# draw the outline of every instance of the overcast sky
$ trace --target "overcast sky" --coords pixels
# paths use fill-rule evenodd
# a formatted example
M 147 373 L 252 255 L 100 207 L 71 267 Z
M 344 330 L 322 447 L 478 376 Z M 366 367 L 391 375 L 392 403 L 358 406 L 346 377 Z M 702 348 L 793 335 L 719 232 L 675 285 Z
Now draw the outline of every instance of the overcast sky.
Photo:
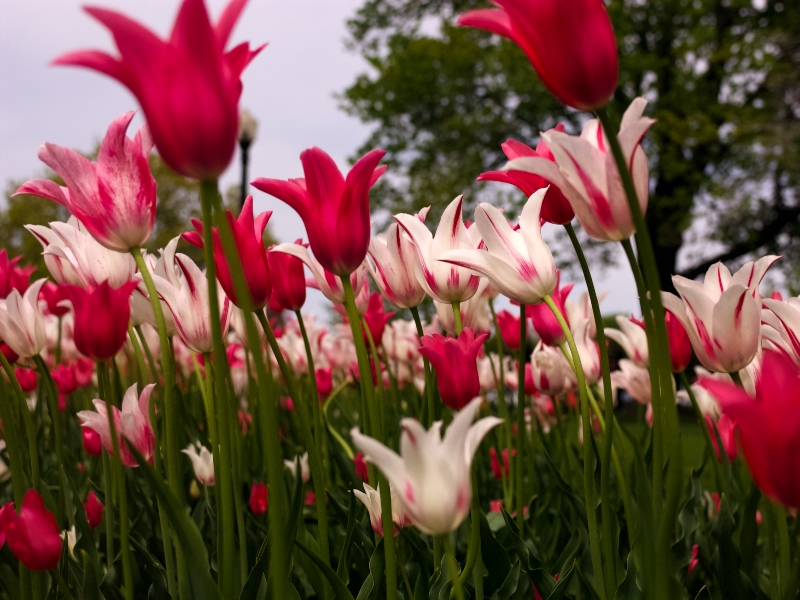
M 251 151 L 251 176 L 282 178 L 302 176 L 298 154 L 313 144 L 327 150 L 344 171 L 348 158 L 367 136 L 370 128 L 340 111 L 335 97 L 368 67 L 359 56 L 345 50 L 346 20 L 353 15 L 363 0 L 251 0 L 233 35 L 232 42 L 270 43 L 245 71 L 241 106 L 251 111 L 259 121 L 259 136 Z M 47 66 L 50 60 L 64 52 L 88 47 L 116 52 L 107 30 L 80 10 L 81 3 L 71 0 L 3 0 L 0 33 L 0 183 L 34 177 L 44 172 L 37 158 L 37 148 L 45 141 L 86 151 L 93 149 L 114 117 L 138 107 L 134 98 L 116 81 L 84 69 Z M 120 10 L 166 37 L 178 7 L 178 0 L 97 0 L 97 4 Z M 638 303 L 632 278 L 624 268 L 609 270 L 596 285 L 611 290 L 603 311 L 636 311 Z M 272 233 L 282 242 L 306 236 L 302 223 L 293 211 L 280 202 L 255 191 L 256 210 L 273 210 Z M 308 309 L 318 312 L 325 303 L 317 292 L 310 293 Z M 239 180 L 235 166 L 222 177 L 223 190 Z M 206 0 L 214 20 L 225 3 L 219 0 Z

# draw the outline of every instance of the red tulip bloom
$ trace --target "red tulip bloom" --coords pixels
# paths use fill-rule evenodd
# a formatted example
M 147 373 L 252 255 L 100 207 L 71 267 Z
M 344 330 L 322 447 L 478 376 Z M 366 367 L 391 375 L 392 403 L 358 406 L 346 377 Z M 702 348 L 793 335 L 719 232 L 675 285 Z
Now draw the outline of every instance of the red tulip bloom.
M 274 312 L 285 310 L 294 312 L 300 310 L 306 301 L 306 287 L 304 267 L 303 262 L 297 257 L 281 252 L 268 252 L 267 256 L 270 270 L 270 275 L 272 282 L 272 292 L 270 298 L 270 309 Z M 302 240 L 298 239 L 294 243 L 302 245 Z
M 367 463 L 362 452 L 358 452 L 354 458 L 355 469 L 356 475 L 362 482 L 367 483 L 369 482 L 369 478 L 368 467 Z
M 20 256 L 9 259 L 6 249 L 0 249 L 0 298 L 6 298 L 11 291 L 15 289 L 21 294 L 25 292 L 29 286 L 29 280 L 32 273 L 36 271 L 36 267 L 32 266 L 19 267 L 17 263 L 21 260 Z
M 37 386 L 37 373 L 35 370 L 18 367 L 15 370 L 15 374 L 18 381 L 23 392 L 28 393 L 35 391 Z
M 257 517 L 262 515 L 268 510 L 268 489 L 264 483 L 254 483 L 251 489 L 251 494 L 249 500 L 249 505 L 253 515 Z
M 249 290 L 253 309 L 259 310 L 265 307 L 270 297 L 271 288 L 270 271 L 267 259 L 267 252 L 262 240 L 262 235 L 272 214 L 272 211 L 266 211 L 253 218 L 253 196 L 248 196 L 238 218 L 234 218 L 230 210 L 226 210 L 226 216 L 230 225 L 242 265 L 245 280 Z M 213 244 L 217 278 L 226 294 L 236 306 L 241 307 L 241 303 L 237 298 L 234 282 L 217 228 L 213 228 Z M 184 233 L 182 239 L 200 248 L 204 247 L 202 236 L 203 228 L 202 222 L 192 218 L 192 223 L 197 231 Z
M 130 296 L 134 288 L 139 284 L 135 281 L 130 281 L 115 290 L 106 282 L 87 290 L 77 286 L 63 286 L 68 297 L 72 303 L 75 314 L 74 341 L 78 351 L 96 361 L 106 360 L 116 355 L 122 347 L 126 339 L 130 315 Z
M 729 416 L 737 428 L 742 451 L 756 483 L 767 496 L 791 508 L 800 508 L 800 479 L 797 475 L 797 466 L 800 461 L 800 446 L 797 442 L 800 437 L 800 370 L 790 359 L 775 351 L 764 350 L 761 375 L 756 382 L 755 399 L 736 385 L 707 377 L 700 378 L 699 383 L 715 397 L 721 405 L 723 413 Z
M 39 298 L 47 303 L 48 312 L 57 317 L 62 317 L 67 314 L 70 310 L 68 306 L 60 305 L 60 302 L 68 298 L 62 287 L 48 280 L 41 288 Z
M 12 364 L 19 360 L 19 355 L 6 343 L 2 342 L 0 345 L 0 351 L 4 355 L 8 362 Z
M 571 222 L 575 215 L 571 206 L 560 190 L 538 175 L 532 173 L 520 171 L 491 171 L 482 173 L 478 178 L 479 181 L 495 181 L 512 184 L 521 190 L 528 197 L 538 190 L 551 185 L 544 198 L 540 214 L 541 218 L 550 223 L 562 225 Z M 525 157 L 541 157 L 551 161 L 555 160 L 553 155 L 544 139 L 540 141 L 535 150 L 527 145 L 509 138 L 501 147 L 508 160 Z M 562 123 L 555 127 L 556 131 L 562 132 L 566 129 Z
M 490 450 L 490 462 L 493 473 L 496 479 L 500 480 L 508 477 L 510 472 L 509 459 L 509 452 L 507 448 L 502 451 L 502 458 L 503 462 L 502 467 L 496 450 L 492 447 Z M 513 451 L 511 456 L 515 456 L 515 451 Z
M 26 568 L 38 571 L 49 571 L 56 567 L 60 559 L 62 551 L 62 541 L 56 519 L 52 513 L 47 510 L 39 493 L 32 489 L 25 494 L 19 516 L 15 510 L 13 504 L 7 504 L 0 511 L 0 531 L 4 532 L 6 540 L 13 553 Z
M 160 155 L 169 166 L 180 174 L 197 179 L 216 179 L 231 161 L 237 141 L 239 120 L 238 103 L 242 88 L 240 77 L 244 69 L 263 47 L 251 51 L 248 43 L 242 43 L 225 53 L 225 47 L 232 31 L 245 5 L 247 0 L 232 0 L 212 27 L 204 2 L 200 0 L 183 0 L 169 40 L 163 40 L 138 23 L 115 11 L 92 7 L 84 9 L 111 31 L 120 54 L 119 58 L 101 51 L 78 51 L 57 57 L 55 64 L 87 67 L 116 79 L 130 90 L 138 99 Z
M 93 429 L 86 427 L 82 427 L 83 441 L 84 448 L 88 455 L 97 457 L 102 455 L 102 441 L 99 433 Z
M 323 403 L 331 393 L 333 387 L 332 374 L 332 368 L 321 368 L 315 370 L 315 377 L 320 404 Z
M 80 387 L 76 377 L 75 368 L 73 365 L 60 364 L 57 368 L 51 371 L 51 375 L 60 394 L 67 396 L 73 393 Z
M 612 25 L 602 0 L 574 0 L 568 3 L 558 0 L 493 0 L 501 8 L 475 10 L 462 15 L 457 19 L 460 25 L 483 29 L 510 39 L 524 51 L 544 84 L 553 95 L 566 105 L 585 111 L 592 111 L 606 105 L 617 85 L 618 73 L 617 49 Z
M 253 187 L 276 197 L 291 206 L 303 220 L 314 257 L 327 271 L 340 276 L 350 275 L 364 262 L 370 241 L 370 221 L 369 190 L 386 169 L 386 165 L 378 167 L 378 163 L 385 154 L 384 150 L 374 149 L 361 158 L 352 168 L 345 179 L 331 157 L 321 149 L 313 147 L 302 152 L 300 157 L 306 179 L 291 179 L 287 181 L 259 178 L 252 182 Z
M 693 544 L 691 551 L 691 559 L 688 565 L 687 572 L 687 576 L 692 573 L 699 563 L 699 557 L 698 559 L 699 552 L 699 548 L 698 544 Z
M 733 421 L 727 414 L 722 414 L 716 424 L 709 415 L 705 415 L 705 424 L 709 431 L 715 453 L 719 461 L 722 461 L 715 429 L 715 424 L 719 433 L 720 438 L 726 454 L 730 462 L 734 461 L 738 454 L 738 449 L 735 434 L 736 427 Z
M 86 502 L 84 505 L 87 521 L 91 529 L 97 528 L 101 522 L 104 509 L 104 505 L 98 499 L 94 491 L 90 491 Z
M 690 339 L 684 327 L 678 318 L 669 311 L 665 311 L 665 318 L 671 359 L 673 372 L 678 373 L 686 369 L 692 358 L 692 347 Z
M 559 346 L 565 342 L 566 338 L 564 333 L 554 314 L 547 304 L 541 303 L 536 305 L 531 305 L 527 307 L 527 312 L 538 335 L 545 344 L 551 346 Z M 560 289 L 560 271 L 558 271 L 558 279 L 556 284 L 556 288 L 551 297 L 560 310 L 567 324 L 570 325 L 565 306 L 566 300 L 573 287 L 573 284 L 569 284 Z
M 488 334 L 484 333 L 476 336 L 470 328 L 464 328 L 457 339 L 445 338 L 439 334 L 425 335 L 420 340 L 421 346 L 420 353 L 428 359 L 436 372 L 438 390 L 443 402 L 454 410 L 459 410 L 480 394 L 480 384 L 477 367 L 477 356 Z
M 396 311 L 385 313 L 381 293 L 374 292 L 370 295 L 368 307 L 363 316 L 368 328 L 371 337 L 376 347 L 380 347 L 382 340 L 385 327 L 388 322 L 396 313 Z M 365 342 L 369 347 L 369 342 L 366 336 L 366 331 L 364 331 Z
M 74 371 L 77 383 L 80 388 L 83 388 L 91 386 L 93 382 L 94 364 L 90 359 L 79 357 L 74 364 Z
M 508 349 L 513 352 L 519 350 L 521 340 L 520 335 L 520 317 L 513 314 L 506 310 L 502 310 L 496 314 L 499 333 L 502 338 L 503 342 Z

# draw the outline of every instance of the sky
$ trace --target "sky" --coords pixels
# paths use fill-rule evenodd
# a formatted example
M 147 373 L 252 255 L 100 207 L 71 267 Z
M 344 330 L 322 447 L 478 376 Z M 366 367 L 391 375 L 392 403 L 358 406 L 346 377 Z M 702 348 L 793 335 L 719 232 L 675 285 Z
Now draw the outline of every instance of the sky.
M 282 178 L 303 176 L 298 154 L 313 144 L 322 148 L 346 171 L 348 159 L 369 134 L 369 126 L 342 112 L 334 95 L 345 89 L 357 75 L 368 70 L 365 61 L 345 48 L 346 22 L 356 11 L 363 0 L 251 0 L 233 34 L 231 45 L 245 40 L 256 46 L 268 41 L 269 46 L 245 69 L 241 104 L 259 120 L 258 136 L 251 149 L 250 177 Z M 38 147 L 45 141 L 87 152 L 99 142 L 112 119 L 138 107 L 134 97 L 118 82 L 85 69 L 47 66 L 60 53 L 89 47 L 115 53 L 110 34 L 80 9 L 81 3 L 71 0 L 3 0 L 0 30 L 0 185 L 41 175 L 45 169 L 36 156 Z M 96 0 L 98 4 L 123 12 L 166 37 L 177 12 L 178 0 Z M 626 267 L 607 269 L 596 283 L 597 288 L 611 291 L 603 306 L 604 312 L 637 312 L 635 285 Z M 306 235 L 300 218 L 283 203 L 255 190 L 255 211 L 272 210 L 271 231 L 279 241 L 292 241 Z M 221 179 L 222 190 L 238 182 L 238 156 Z M 322 314 L 326 302 L 319 292 L 311 291 L 306 309 Z M 206 0 L 214 20 L 226 2 L 219 0 Z M 139 115 L 131 128 L 142 125 Z

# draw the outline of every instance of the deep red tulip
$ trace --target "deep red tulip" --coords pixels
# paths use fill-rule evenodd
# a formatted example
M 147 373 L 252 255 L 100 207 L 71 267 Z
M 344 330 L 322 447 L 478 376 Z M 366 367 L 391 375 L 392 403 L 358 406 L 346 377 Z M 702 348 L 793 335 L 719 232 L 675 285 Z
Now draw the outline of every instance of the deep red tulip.
M 543 342 L 550 346 L 559 346 L 565 342 L 566 338 L 564 333 L 555 316 L 547 304 L 542 303 L 535 305 L 531 305 L 527 307 L 527 314 L 530 318 L 537 333 Z M 552 299 L 559 308 L 566 322 L 569 326 L 569 321 L 565 307 L 566 300 L 573 287 L 573 283 L 560 288 L 560 271 L 558 271 L 558 276 L 556 288 L 552 295 Z
M 100 524 L 103 516 L 104 506 L 97 497 L 94 491 L 90 491 L 86 502 L 84 505 L 87 521 L 91 529 L 97 528 Z
M 47 571 L 54 569 L 60 560 L 62 549 L 62 541 L 56 519 L 52 513 L 48 511 L 39 493 L 30 488 L 25 495 L 19 516 L 11 503 L 6 505 L 0 511 L 0 528 L 4 533 L 9 546 L 13 553 L 25 567 L 32 570 Z
M 791 508 L 800 508 L 800 479 L 797 475 L 797 466 L 800 461 L 800 446 L 797 442 L 800 437 L 800 370 L 790 359 L 772 350 L 764 350 L 761 375 L 756 381 L 755 398 L 734 384 L 707 377 L 700 378 L 699 383 L 717 399 L 724 413 L 730 417 L 737 428 L 742 451 L 756 483 L 767 496 Z
M 618 75 L 617 49 L 612 25 L 602 0 L 574 0 L 568 3 L 557 0 L 493 0 L 501 8 L 475 10 L 462 15 L 457 19 L 460 25 L 480 28 L 510 39 L 524 51 L 544 84 L 553 95 L 566 105 L 582 110 L 591 111 L 606 105 L 617 85 Z
M 699 556 L 699 548 L 698 544 L 693 544 L 691 551 L 691 559 L 688 565 L 687 572 L 687 576 L 691 574 L 699 563 L 698 554 Z
M 19 360 L 19 355 L 6 343 L 2 342 L 0 345 L 0 351 L 4 355 L 8 362 L 12 364 Z
M 321 368 L 315 370 L 315 376 L 318 394 L 320 403 L 324 402 L 331 393 L 333 387 L 332 374 L 332 368 Z
M 514 315 L 510 312 L 506 310 L 502 310 L 497 313 L 497 323 L 500 335 L 505 345 L 510 351 L 514 352 L 519 350 L 521 338 L 520 335 L 520 319 L 519 315 Z
M 499 480 L 508 477 L 510 472 L 509 459 L 509 452 L 507 448 L 502 451 L 502 458 L 503 462 L 502 467 L 496 450 L 492 447 L 490 450 L 490 461 L 492 470 L 495 478 Z M 513 451 L 512 456 L 516 453 Z
M 21 294 L 25 292 L 29 286 L 29 280 L 32 273 L 36 271 L 36 267 L 32 266 L 19 267 L 18 264 L 22 257 L 16 257 L 9 259 L 6 249 L 0 249 L 0 298 L 6 298 L 11 291 L 15 289 Z
M 136 96 L 142 108 L 153 138 L 161 156 L 169 166 L 180 174 L 198 179 L 216 179 L 230 163 L 237 141 L 239 118 L 238 103 L 242 88 L 240 77 L 243 70 L 263 47 L 251 51 L 248 43 L 242 43 L 225 53 L 225 47 L 232 31 L 245 5 L 247 0 L 232 0 L 225 9 L 216 24 L 212 26 L 203 0 L 183 0 L 169 40 L 161 39 L 138 23 L 119 13 L 105 9 L 89 7 L 84 10 L 110 30 L 120 54 L 119 58 L 100 51 L 78 51 L 57 57 L 54 64 L 81 66 L 98 71 L 118 80 Z
M 690 362 L 692 357 L 692 348 L 691 341 L 684 327 L 678 318 L 669 311 L 665 311 L 665 318 L 668 337 L 670 354 L 673 372 L 678 373 L 686 369 Z
M 249 505 L 252 512 L 256 517 L 263 515 L 268 510 L 268 487 L 263 483 L 254 483 L 251 489 L 251 494 L 249 500 Z
M 262 240 L 263 232 L 272 214 L 270 210 L 253 217 L 253 196 L 248 196 L 238 218 L 234 218 L 230 210 L 226 210 L 226 216 L 230 225 L 243 268 L 245 280 L 250 292 L 252 309 L 259 310 L 265 307 L 270 297 L 271 287 L 270 270 L 267 258 L 267 252 Z M 213 227 L 214 253 L 217 278 L 223 289 L 232 302 L 241 308 L 241 303 L 237 298 L 234 282 L 217 229 Z M 184 233 L 183 239 L 200 248 L 204 246 L 202 237 L 203 225 L 200 220 L 191 219 L 196 231 Z
M 291 398 L 287 397 L 281 397 L 280 402 L 281 408 L 289 412 L 294 412 L 294 404 Z
M 270 299 L 270 309 L 274 312 L 280 312 L 281 310 L 296 311 L 300 310 L 306 301 L 306 288 L 304 266 L 302 261 L 296 257 L 282 252 L 269 252 L 267 256 L 270 269 L 270 276 L 272 280 L 272 291 Z M 302 245 L 302 240 L 298 239 L 294 243 Z
M 444 403 L 455 410 L 459 410 L 465 406 L 480 393 L 480 384 L 477 367 L 477 356 L 488 334 L 484 333 L 476 336 L 470 328 L 464 328 L 457 339 L 445 338 L 439 334 L 425 335 L 420 340 L 421 346 L 420 353 L 428 358 L 436 373 L 439 393 Z
M 307 232 L 310 246 L 316 259 L 327 271 L 340 276 L 350 275 L 364 262 L 370 241 L 370 222 L 369 189 L 385 171 L 386 167 L 378 165 L 385 152 L 376 148 L 361 158 L 352 168 L 345 179 L 331 157 L 321 149 L 313 147 L 302 152 L 300 157 L 306 179 L 291 179 L 287 181 L 259 178 L 252 182 L 253 186 L 285 202 L 297 212 L 303 221 Z
M 478 181 L 495 181 L 512 184 L 521 190 L 529 198 L 534 192 L 549 185 L 551 186 L 544 198 L 540 214 L 541 218 L 550 223 L 562 225 L 571 222 L 575 215 L 571 206 L 560 190 L 540 176 L 532 173 L 521 171 L 492 171 L 483 173 L 478 177 Z M 509 160 L 525 157 L 542 157 L 551 161 L 555 160 L 545 140 L 541 140 L 535 150 L 527 145 L 509 138 L 501 147 Z M 562 132 L 566 129 L 562 123 L 555 127 L 556 131 Z
M 776 290 L 771 293 L 770 298 L 771 299 L 780 301 L 783 300 L 782 294 L 778 291 Z
M 65 306 L 58 304 L 63 300 L 68 298 L 62 287 L 48 280 L 41 288 L 39 298 L 47 303 L 47 308 L 50 313 L 57 317 L 62 317 L 70 311 L 69 306 Z
M 524 394 L 532 396 L 538 393 L 539 391 L 536 386 L 533 374 L 533 367 L 530 362 L 526 362 L 525 366 L 524 381 Z
M 82 427 L 83 441 L 84 448 L 88 455 L 97 457 L 102 455 L 102 441 L 100 435 L 93 429 L 86 427 Z
M 366 461 L 362 452 L 358 452 L 354 458 L 355 469 L 356 475 L 361 481 L 365 483 L 369 483 L 369 479 L 368 466 Z
M 73 393 L 80 387 L 76 377 L 75 366 L 73 365 L 60 364 L 59 366 L 51 371 L 51 375 L 60 394 L 65 395 L 69 395 Z
M 106 282 L 87 290 L 77 286 L 63 286 L 68 297 L 72 303 L 75 315 L 74 341 L 78 351 L 96 361 L 111 359 L 122 347 L 126 339 L 130 315 L 130 295 L 137 285 L 137 281 L 130 281 L 115 290 Z
M 35 370 L 18 367 L 15 370 L 15 374 L 18 381 L 23 392 L 28 393 L 35 391 L 37 386 L 37 373 Z
M 363 316 L 368 328 L 372 340 L 376 347 L 380 347 L 382 340 L 385 327 L 389 320 L 395 315 L 396 311 L 385 312 L 381 294 L 377 292 L 370 294 L 368 307 Z M 365 342 L 369 347 L 369 341 L 366 336 L 366 331 L 364 331 Z
M 715 424 L 725 451 L 729 461 L 734 461 L 738 454 L 738 450 L 735 433 L 736 426 L 732 420 L 727 414 L 722 414 L 716 424 L 709 415 L 705 415 L 705 423 L 710 433 L 713 447 L 718 460 L 721 462 L 722 459 L 715 430 Z

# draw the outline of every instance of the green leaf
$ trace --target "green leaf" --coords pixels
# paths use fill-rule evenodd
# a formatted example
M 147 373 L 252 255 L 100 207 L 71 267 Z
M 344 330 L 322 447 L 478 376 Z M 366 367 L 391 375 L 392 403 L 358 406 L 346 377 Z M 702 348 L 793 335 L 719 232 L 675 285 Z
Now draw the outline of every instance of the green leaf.
M 80 551 L 83 564 L 83 586 L 82 600 L 102 600 L 103 597 L 99 588 L 100 582 L 95 564 L 89 554 L 84 550 Z
M 350 592 L 345 585 L 332 568 L 323 561 L 312 551 L 304 545 L 298 540 L 294 540 L 297 547 L 307 555 L 329 581 L 335 593 L 337 599 L 342 600 L 355 600 Z
M 256 561 L 249 575 L 240 595 L 240 600 L 256 600 L 261 584 L 268 571 L 269 555 L 269 535 L 263 541 L 257 556 Z
M 547 598 L 547 600 L 561 600 L 564 598 L 576 569 L 577 561 L 573 561 L 569 568 L 564 572 L 554 587 L 551 593 Z
M 708 588 L 704 586 L 700 591 L 695 598 L 695 600 L 712 600 L 712 597 Z
M 357 502 L 355 495 L 351 490 L 347 522 L 347 527 L 345 540 L 337 567 L 337 574 L 346 584 L 349 583 L 349 565 L 356 522 Z
M 491 594 L 496 590 L 500 590 L 505 585 L 512 570 L 512 565 L 507 553 L 503 547 L 493 535 L 486 516 L 481 511 L 481 521 L 480 525 L 481 555 L 482 561 L 488 572 L 488 574 L 484 581 L 486 593 Z M 519 567 L 517 567 L 517 579 L 519 575 Z
M 516 562 L 509 572 L 502 584 L 494 593 L 491 597 L 491 600 L 508 600 L 517 591 L 520 575 L 520 570 L 521 566 L 519 562 Z

